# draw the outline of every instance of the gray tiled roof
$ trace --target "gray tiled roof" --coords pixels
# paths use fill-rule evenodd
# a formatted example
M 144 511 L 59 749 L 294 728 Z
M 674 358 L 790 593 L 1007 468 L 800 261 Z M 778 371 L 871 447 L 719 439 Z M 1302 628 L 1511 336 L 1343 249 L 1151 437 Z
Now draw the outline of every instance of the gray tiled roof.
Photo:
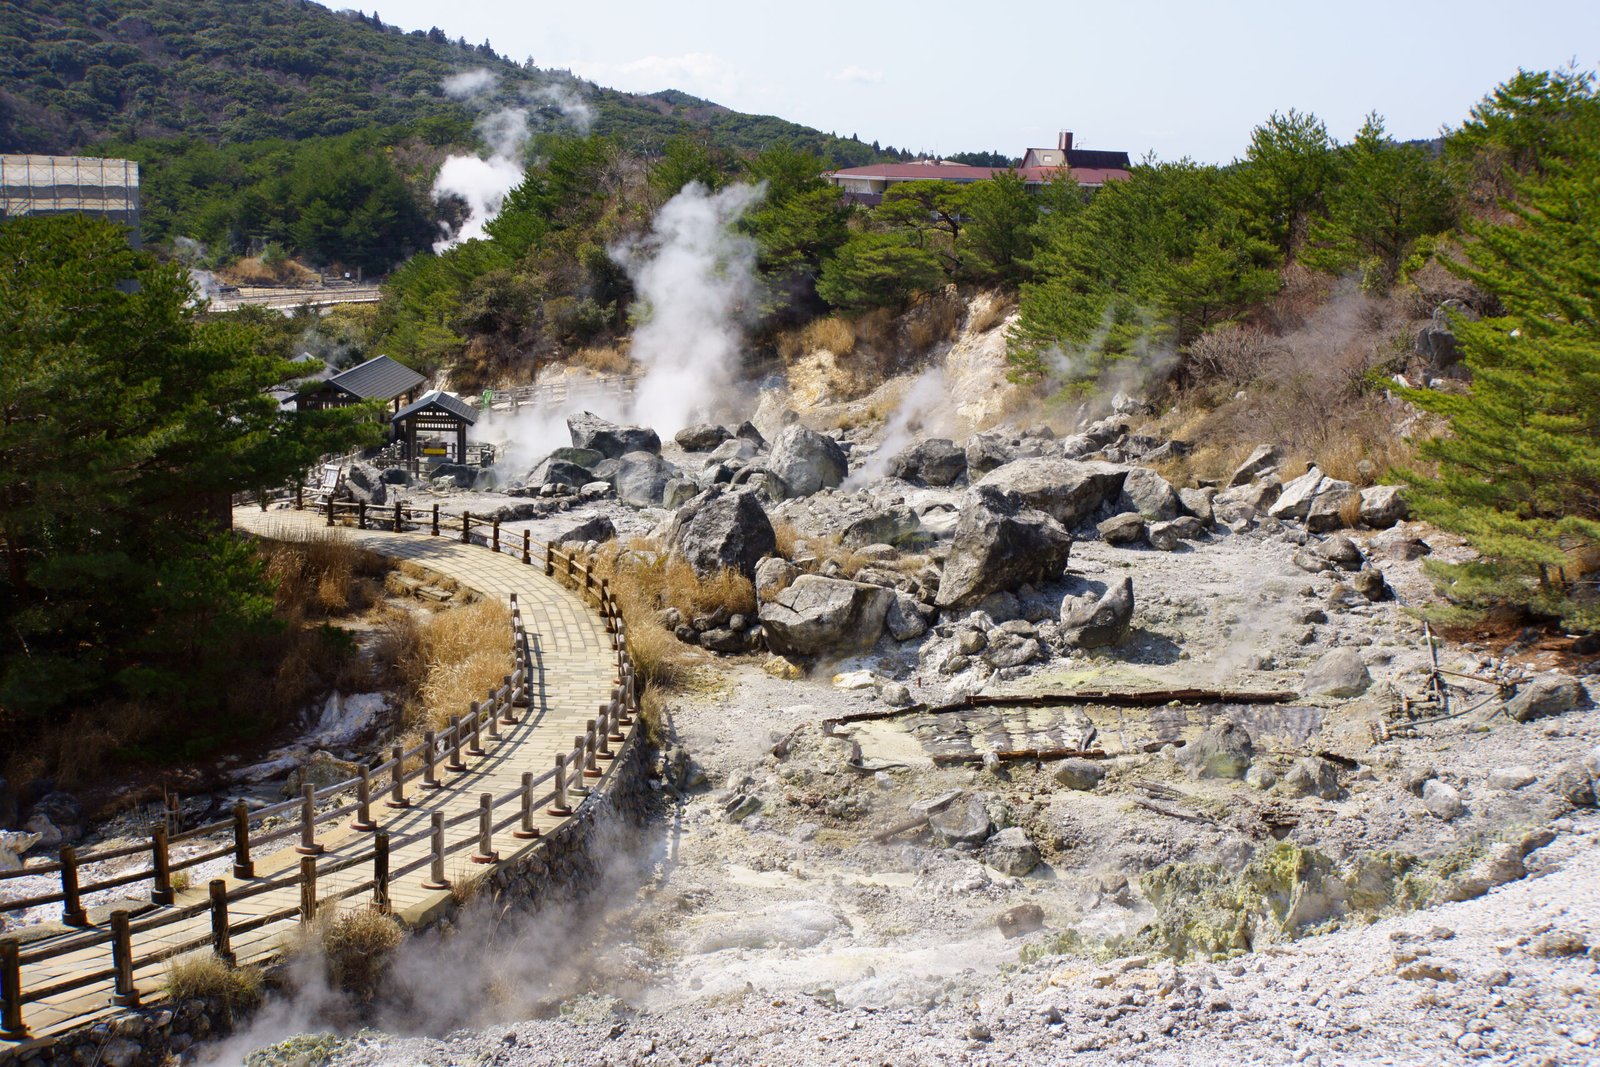
M 410 415 L 431 407 L 461 419 L 470 425 L 475 423 L 478 416 L 478 410 L 456 396 L 437 390 L 431 390 L 413 403 L 401 409 L 391 418 L 391 422 L 397 422 Z
M 376 399 L 389 400 L 413 390 L 425 380 L 422 375 L 389 357 L 381 355 L 327 379 L 327 384 L 361 399 Z

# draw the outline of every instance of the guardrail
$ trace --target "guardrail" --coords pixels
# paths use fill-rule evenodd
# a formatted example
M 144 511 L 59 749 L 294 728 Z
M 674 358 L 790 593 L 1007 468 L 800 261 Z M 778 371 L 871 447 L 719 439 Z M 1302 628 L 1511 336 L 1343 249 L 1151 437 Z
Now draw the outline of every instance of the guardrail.
M 24 1005 L 111 980 L 113 1006 L 138 1006 L 135 969 L 207 947 L 231 963 L 233 938 L 285 920 L 311 923 L 321 905 L 371 891 L 373 908 L 389 911 L 391 883 L 426 868 L 422 889 L 449 890 L 445 858 L 471 846 L 473 863 L 497 864 L 496 837 L 508 831 L 515 841 L 537 840 L 536 812 L 569 817 L 615 757 L 638 716 L 638 681 L 627 650 L 625 626 L 608 584 L 574 556 L 547 542 L 538 556 L 546 576 L 562 579 L 593 605 L 610 636 L 616 669 L 610 696 L 543 775 L 525 771 L 518 786 L 499 795 L 483 792 L 477 807 L 451 815 L 435 810 L 427 829 L 393 840 L 376 818 L 375 797 L 386 794 L 379 808 L 408 809 L 418 796 L 441 787 L 440 770 L 459 775 L 501 747 L 500 727 L 519 724 L 518 711 L 531 707 L 539 673 L 516 594 L 510 595 L 513 671 L 441 731 L 429 731 L 409 750 L 395 744 L 388 759 L 320 790 L 307 784 L 299 798 L 253 810 L 237 804 L 230 818 L 174 833 L 157 826 L 146 843 L 82 853 L 63 845 L 56 863 L 0 874 L 0 884 L 17 877 L 59 874 L 60 891 L 0 904 L 0 911 L 60 903 L 63 923 L 85 932 L 58 936 L 27 951 L 14 939 L 0 940 L 0 1039 L 27 1039 Z M 232 854 L 234 880 L 253 883 L 230 891 L 226 879 L 211 880 L 206 902 L 175 908 L 174 873 Z M 109 945 L 110 966 L 25 988 L 22 967 L 68 953 Z M 151 913 L 112 910 L 107 928 L 94 928 L 82 903 L 83 894 L 149 881 Z M 398 505 L 381 511 L 393 530 L 407 529 L 420 518 L 432 537 L 458 531 L 462 543 L 471 543 L 473 516 L 443 514 L 437 505 L 422 511 Z M 351 830 L 373 834 L 371 847 L 320 865 L 319 829 L 349 817 Z M 255 882 L 254 850 L 295 837 L 299 868 L 275 879 Z M 294 884 L 300 886 L 299 904 L 237 922 L 229 920 L 229 905 Z M 149 867 L 84 884 L 77 877 L 81 865 L 143 854 L 150 855 Z M 371 862 L 372 877 L 356 885 L 318 897 L 318 879 Z M 175 944 L 166 943 L 156 932 L 210 912 L 209 931 Z M 172 845 L 230 830 L 230 843 L 172 862 Z M 324 507 L 330 526 L 342 515 L 366 530 L 374 519 L 366 504 L 334 501 Z M 427 840 L 428 854 L 391 871 L 390 853 Z M 133 936 L 156 934 L 160 947 L 138 954 Z M 520 563 L 533 566 L 535 557 L 527 530 L 520 542 Z M 353 792 L 356 799 L 319 813 L 316 805 Z M 491 550 L 501 552 L 500 522 L 476 521 L 492 529 Z M 299 810 L 286 826 L 269 828 L 265 821 Z M 465 835 L 450 832 L 473 823 Z
M 300 290 L 274 295 L 220 295 L 211 300 L 209 310 L 213 312 L 230 312 L 246 306 L 256 306 L 280 309 L 308 306 L 324 306 L 348 303 L 363 303 L 378 302 L 381 298 L 381 291 L 377 286 L 357 287 L 314 289 Z

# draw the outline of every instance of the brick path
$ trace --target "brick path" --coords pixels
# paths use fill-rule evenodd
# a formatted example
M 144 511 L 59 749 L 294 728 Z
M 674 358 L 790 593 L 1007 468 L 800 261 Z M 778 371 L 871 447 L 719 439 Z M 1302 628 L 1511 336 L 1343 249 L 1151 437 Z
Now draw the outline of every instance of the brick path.
M 516 592 L 529 638 L 535 637 L 536 687 L 518 725 L 501 727 L 501 740 L 478 758 L 465 757 L 467 771 L 453 774 L 441 771 L 441 789 L 424 790 L 417 781 L 406 784 L 411 808 L 389 809 L 374 795 L 373 816 L 396 842 L 427 829 L 433 811 L 452 816 L 478 807 L 480 793 L 504 794 L 518 786 L 525 771 L 542 774 L 553 767 L 556 754 L 568 752 L 600 705 L 609 699 L 615 679 L 615 656 L 602 622 L 581 598 L 515 555 L 443 537 L 326 526 L 322 517 L 310 513 L 239 508 L 234 513 L 235 528 L 265 537 L 333 536 L 350 540 L 373 552 L 420 565 L 486 597 L 504 601 Z M 47 1038 L 111 1013 L 109 980 L 25 1006 L 25 1020 L 34 1038 Z M 422 888 L 428 867 L 401 874 L 431 854 L 426 839 L 393 849 L 391 899 L 395 913 L 410 924 L 421 921 L 450 902 L 450 890 Z M 108 944 L 73 950 L 22 967 L 23 990 L 110 966 Z M 297 923 L 287 919 L 234 939 L 232 946 L 241 964 L 262 962 L 278 955 Z M 135 957 L 205 936 L 211 927 L 205 913 L 133 936 Z M 341 824 L 318 826 L 319 842 L 327 848 L 319 867 L 368 850 L 372 837 Z M 299 887 L 290 886 L 230 904 L 230 926 L 298 904 Z M 290 847 L 256 857 L 256 880 L 273 878 L 296 867 L 300 859 Z M 371 879 L 370 863 L 318 878 L 320 897 Z M 470 862 L 471 846 L 456 849 L 447 859 L 447 876 L 455 883 L 493 869 Z M 136 970 L 136 984 L 147 1001 L 161 995 L 167 965 L 153 964 Z M 514 861 L 538 845 L 500 833 L 493 841 L 502 863 Z M 202 884 L 177 893 L 176 909 L 205 902 L 208 888 Z M 534 824 L 547 834 L 563 821 L 540 808 Z M 475 821 L 449 830 L 451 846 L 475 834 Z M 27 1046 L 0 1040 L 0 1059 Z M 229 893 L 253 884 L 229 877 Z M 66 933 L 57 939 L 64 949 L 79 935 Z M 48 940 L 25 945 L 25 953 L 47 946 Z M 362 894 L 344 902 L 353 907 L 367 899 Z M 502 806 L 494 811 L 497 823 L 510 809 Z

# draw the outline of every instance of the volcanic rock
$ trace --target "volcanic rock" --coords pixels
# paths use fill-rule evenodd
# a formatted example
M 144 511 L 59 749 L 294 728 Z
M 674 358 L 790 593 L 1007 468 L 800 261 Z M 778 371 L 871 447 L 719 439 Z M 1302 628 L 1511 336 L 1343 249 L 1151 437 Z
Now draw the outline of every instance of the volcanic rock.
M 1070 607 L 1064 604 L 1061 623 L 1064 643 L 1069 646 L 1083 648 L 1112 646 L 1121 642 L 1126 636 L 1130 627 L 1135 604 L 1131 577 L 1124 577 L 1116 585 L 1109 587 L 1101 597 L 1093 601 L 1069 601 Z
M 973 488 L 991 488 L 1030 508 L 1044 512 L 1066 527 L 1073 527 L 1093 513 L 1104 501 L 1117 498 L 1129 473 L 1129 468 L 1097 461 L 1079 461 L 1054 458 L 1023 459 L 1004 465 L 984 475 Z
M 659 437 L 652 428 L 617 425 L 587 411 L 567 417 L 567 422 L 573 447 L 592 450 L 608 458 L 621 458 L 630 453 L 640 452 L 658 454 L 661 447 Z
M 844 479 L 848 471 L 847 457 L 835 440 L 796 423 L 784 428 L 775 441 L 766 465 L 769 470 L 781 478 L 791 496 L 810 496 L 825 487 L 837 487 Z
M 1582 684 L 1572 677 L 1558 674 L 1542 674 L 1519 688 L 1515 695 L 1505 705 L 1507 716 L 1516 721 L 1524 722 L 1537 718 L 1563 713 L 1577 707 L 1586 697 Z
M 1127 471 L 1118 500 L 1121 509 L 1135 511 L 1151 521 L 1162 521 L 1174 519 L 1181 512 L 1181 502 L 1170 484 L 1156 471 L 1143 467 L 1135 467 Z
M 770 520 L 754 495 L 748 492 L 733 492 L 718 486 L 707 490 L 692 499 L 676 512 L 665 533 L 665 539 L 673 554 L 686 560 L 701 578 L 710 578 L 727 568 L 749 578 L 754 578 L 758 564 L 776 551 L 776 540 Z
M 965 452 L 948 439 L 933 438 L 920 441 L 906 448 L 891 459 L 888 469 L 889 475 L 906 481 L 933 486 L 950 486 L 967 472 L 968 462 Z
M 1254 754 L 1252 737 L 1243 726 L 1224 720 L 1206 729 L 1193 741 L 1180 750 L 1178 757 L 1192 778 L 1241 778 L 1249 768 Z
M 1144 539 L 1146 531 L 1145 519 L 1136 512 L 1130 510 L 1098 523 L 1097 529 L 1104 541 L 1113 545 L 1132 544 Z
M 614 487 L 620 502 L 637 507 L 662 506 L 667 484 L 679 476 L 679 469 L 654 452 L 635 451 L 624 454 L 619 460 L 615 474 L 609 479 Z
M 675 435 L 674 439 L 678 446 L 688 452 L 709 452 L 733 436 L 726 428 L 719 425 L 702 424 L 684 428 Z
M 1066 565 L 1073 540 L 1066 530 L 1047 514 L 1027 506 L 997 486 L 980 484 L 970 491 L 963 506 L 940 583 L 937 604 L 942 607 L 976 603 L 989 593 L 1057 578 Z
M 815 575 L 802 575 L 760 609 L 760 618 L 770 649 L 777 654 L 804 656 L 865 650 L 875 643 L 883 629 L 885 617 L 896 595 L 893 590 Z
M 1229 487 L 1245 486 L 1267 472 L 1277 467 L 1280 462 L 1280 454 L 1276 446 L 1263 444 L 1256 447 L 1234 472 L 1227 483 Z
M 1302 685 L 1302 691 L 1307 695 L 1317 695 L 1335 697 L 1355 697 L 1365 692 L 1372 681 L 1365 665 L 1354 648 L 1334 648 L 1321 656 L 1307 672 Z

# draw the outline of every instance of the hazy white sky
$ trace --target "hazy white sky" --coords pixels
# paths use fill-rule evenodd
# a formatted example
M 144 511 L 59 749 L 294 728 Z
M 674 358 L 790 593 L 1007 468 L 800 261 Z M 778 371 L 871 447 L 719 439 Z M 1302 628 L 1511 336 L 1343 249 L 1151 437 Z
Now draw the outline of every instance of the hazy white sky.
M 1313 110 L 1340 141 L 1351 137 L 1367 111 L 1378 110 L 1397 139 L 1428 137 L 1460 121 L 1476 100 L 1520 68 L 1551 69 L 1573 61 L 1586 70 L 1600 62 L 1600 0 L 1382 0 L 1277 0 L 987 0 L 802 0 L 780 4 L 749 0 L 509 3 L 502 0 L 382 0 L 381 19 L 409 30 L 434 26 L 476 44 L 488 38 L 500 54 L 572 71 L 604 85 L 640 92 L 677 88 L 742 111 L 771 114 L 846 136 L 938 153 L 994 148 L 1018 156 L 1026 146 L 1053 144 L 1057 129 L 1071 128 L 1079 146 L 1221 163 L 1243 153 L 1251 128 L 1275 110 Z

